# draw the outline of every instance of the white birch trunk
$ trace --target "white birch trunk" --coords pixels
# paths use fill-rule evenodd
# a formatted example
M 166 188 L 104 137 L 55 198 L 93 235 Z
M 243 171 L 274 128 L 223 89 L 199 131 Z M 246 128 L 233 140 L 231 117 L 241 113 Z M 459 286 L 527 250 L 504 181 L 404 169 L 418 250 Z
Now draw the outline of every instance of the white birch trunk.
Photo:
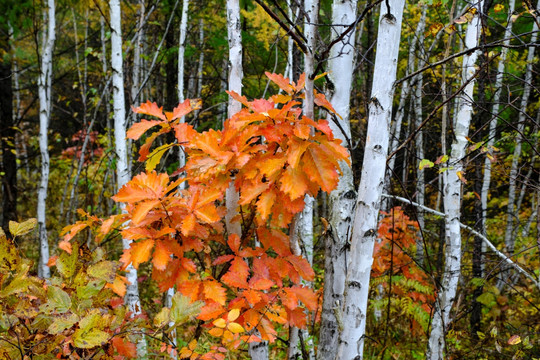
M 347 248 L 356 197 L 352 168 L 343 161 L 340 165 L 342 174 L 336 189 L 329 194 L 329 222 L 331 227 L 325 239 L 325 270 L 323 304 L 321 319 L 320 338 L 317 355 L 318 359 L 330 359 L 334 355 L 338 344 L 339 326 L 336 314 L 343 304 L 344 288 L 346 276 L 346 270 Z M 335 138 L 342 139 L 342 145 L 347 146 L 351 140 L 350 121 L 350 101 L 355 63 L 355 50 L 353 46 L 356 32 L 352 31 L 331 49 L 328 70 L 332 89 L 329 92 L 328 97 L 335 110 L 343 118 L 335 117 L 328 119 Z M 351 24 L 356 20 L 357 0 L 335 0 L 332 9 L 332 24 Z M 340 36 L 346 28 L 337 26 L 332 35 L 334 39 Z
M 535 45 L 528 47 L 527 63 L 523 88 L 523 93 L 521 100 L 520 109 L 517 126 L 517 132 L 509 179 L 508 201 L 507 212 L 507 220 L 505 234 L 505 241 L 506 249 L 509 254 L 513 254 L 515 242 L 514 225 L 518 217 L 519 209 L 515 207 L 516 189 L 518 173 L 518 166 L 521 153 L 523 137 L 522 135 L 525 129 L 525 121 L 527 117 L 526 109 L 529 101 L 533 76 L 533 70 L 535 50 Z M 533 26 L 531 40 L 531 44 L 536 44 L 539 29 L 536 21 L 533 21 Z M 540 0 L 536 8 L 538 9 L 540 5 Z
M 444 270 L 432 320 L 432 326 L 428 344 L 427 359 L 432 360 L 444 360 L 445 338 L 445 333 L 450 321 L 450 314 L 456 295 L 461 268 L 461 246 L 460 213 L 462 198 L 462 183 L 459 176 L 464 170 L 462 160 L 465 155 L 468 142 L 467 138 L 473 110 L 473 97 L 475 82 L 473 78 L 476 72 L 475 65 L 479 53 L 475 51 L 463 57 L 462 76 L 462 84 L 468 83 L 465 87 L 462 95 L 458 101 L 458 110 L 455 116 L 454 134 L 455 138 L 453 142 L 449 161 L 450 167 L 443 175 L 444 186 L 443 191 L 443 198 L 445 213 L 445 240 L 446 246 Z M 465 38 L 465 46 L 470 49 L 478 45 L 481 27 L 479 14 L 482 8 L 482 0 L 476 5 L 478 11 L 467 27 Z
M 126 119 L 123 71 L 122 41 L 120 0 L 109 0 L 110 12 L 111 40 L 111 56 L 113 99 L 114 124 L 115 134 L 115 149 L 117 157 L 117 184 L 119 189 L 127 183 L 130 179 L 130 174 L 128 160 L 126 138 Z M 125 303 L 134 314 L 139 314 L 142 312 L 139 296 L 137 270 L 130 264 L 126 270 L 126 276 L 129 283 L 125 297 Z M 137 346 L 137 352 L 139 357 L 144 357 L 146 353 L 146 342 L 144 336 Z M 125 250 L 130 248 L 131 240 L 127 239 L 122 239 L 122 245 Z M 125 204 L 120 204 L 121 211 L 125 211 Z
M 142 41 L 144 37 L 144 22 L 146 10 L 145 7 L 145 0 L 139 0 L 139 19 L 137 27 L 138 28 L 136 38 L 134 49 L 133 62 L 132 75 L 131 98 L 131 105 L 136 106 L 140 103 L 139 96 L 140 79 L 142 62 L 141 54 L 142 46 Z M 132 121 L 133 123 L 137 121 L 137 114 L 133 112 L 132 115 Z
M 415 127 L 418 128 L 423 121 L 422 100 L 423 74 L 418 74 L 415 78 L 415 92 L 414 103 Z M 420 230 L 416 240 L 416 257 L 419 264 L 423 264 L 424 252 L 422 232 L 425 224 L 423 211 L 420 208 L 417 212 L 417 218 Z M 417 166 L 416 171 L 417 169 L 416 198 L 419 205 L 424 206 L 425 192 L 425 176 L 424 171 Z M 418 42 L 423 45 L 424 39 L 424 32 L 426 20 L 426 5 L 422 5 L 422 14 L 416 30 L 415 36 L 418 36 Z M 416 147 L 416 156 L 419 162 L 424 158 L 424 151 L 423 128 L 418 133 L 415 139 Z M 418 64 L 418 68 L 422 68 L 425 64 L 421 56 Z
M 47 19 L 46 34 L 44 38 L 43 50 L 41 58 L 41 69 L 39 79 L 38 91 L 40 107 L 39 118 L 40 122 L 39 143 L 41 158 L 41 177 L 38 189 L 38 195 L 37 214 L 40 244 L 40 257 L 38 269 L 39 276 L 46 278 L 50 278 L 50 270 L 47 265 L 49 258 L 49 248 L 46 224 L 46 201 L 48 188 L 49 172 L 48 136 L 47 135 L 51 114 L 52 70 L 52 58 L 56 35 L 55 30 L 55 0 L 47 0 Z
M 313 78 L 315 55 L 316 31 L 316 24 L 318 20 L 319 4 L 319 0 L 304 0 L 304 34 L 307 40 L 307 50 L 304 56 L 305 88 L 305 98 L 303 106 L 303 115 L 314 120 L 314 83 Z M 303 211 L 297 214 L 293 223 L 295 236 L 290 236 L 291 248 L 294 255 L 301 256 L 302 254 L 301 247 L 312 250 L 306 251 L 307 261 L 312 256 L 313 242 L 313 208 L 315 199 L 307 194 L 304 199 L 305 205 Z M 314 359 L 314 354 L 313 348 L 307 341 L 309 335 L 306 330 L 301 330 L 295 327 L 291 327 L 289 340 L 288 359 L 296 359 L 302 356 L 302 343 L 306 348 L 309 359 Z
M 345 286 L 345 299 L 343 309 L 343 330 L 340 335 L 336 360 L 362 359 L 367 315 L 367 307 L 371 267 L 373 262 L 373 248 L 377 233 L 377 225 L 382 193 L 384 185 L 390 126 L 399 47 L 400 43 L 402 18 L 405 0 L 390 0 L 381 5 L 377 42 L 378 43 L 375 61 L 371 100 L 369 106 L 369 114 L 363 165 L 353 225 L 350 254 L 347 266 L 348 270 Z

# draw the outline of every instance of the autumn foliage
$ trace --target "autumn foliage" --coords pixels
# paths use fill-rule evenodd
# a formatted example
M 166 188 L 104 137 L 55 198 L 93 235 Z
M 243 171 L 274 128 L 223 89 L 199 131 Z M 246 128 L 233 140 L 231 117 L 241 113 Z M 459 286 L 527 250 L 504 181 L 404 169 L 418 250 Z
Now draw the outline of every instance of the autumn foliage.
M 251 101 L 231 91 L 229 95 L 244 105 L 243 109 L 225 122 L 222 130 L 210 130 L 200 133 L 182 119 L 199 105 L 197 101 L 187 100 L 170 112 L 165 112 L 154 103 L 147 102 L 132 110 L 136 113 L 151 117 L 133 125 L 126 135 L 133 140 L 144 139 L 138 161 L 146 161 L 146 171 L 137 175 L 112 198 L 125 206 L 125 213 L 102 221 L 98 241 L 115 228 L 121 227 L 122 237 L 133 241 L 130 249 L 124 252 L 120 260 L 126 266 L 130 264 L 137 268 L 143 263 L 152 262 L 152 276 L 162 292 L 172 287 L 193 303 L 200 302 L 199 329 L 219 339 L 225 348 L 234 349 L 247 342 L 265 340 L 272 342 L 277 338 L 276 325 L 304 328 L 311 319 L 309 312 L 317 309 L 318 299 L 314 291 L 303 284 L 302 280 L 313 281 L 314 272 L 307 260 L 291 253 L 288 234 L 295 215 L 304 208 L 304 195 L 316 196 L 320 190 L 329 192 L 337 186 L 340 161 L 349 161 L 347 150 L 334 138 L 326 120 L 309 119 L 302 114 L 304 75 L 294 84 L 280 75 L 266 74 L 284 92 L 269 98 Z M 239 195 L 237 215 L 232 221 L 241 224 L 242 234 L 228 234 L 225 225 L 225 192 L 232 182 Z M 186 166 L 171 175 L 154 171 L 163 155 L 180 146 L 187 156 Z M 177 142 L 154 147 L 157 137 L 173 132 Z M 179 350 L 183 357 L 198 358 L 196 343 Z M 84 221 L 69 227 L 63 246 L 85 225 Z M 322 94 L 315 94 L 316 104 L 333 113 L 333 108 Z M 203 356 L 210 358 L 224 358 L 222 348 L 217 347 Z M 124 285 L 118 277 L 111 287 L 121 295 Z M 184 181 L 188 186 L 179 187 Z

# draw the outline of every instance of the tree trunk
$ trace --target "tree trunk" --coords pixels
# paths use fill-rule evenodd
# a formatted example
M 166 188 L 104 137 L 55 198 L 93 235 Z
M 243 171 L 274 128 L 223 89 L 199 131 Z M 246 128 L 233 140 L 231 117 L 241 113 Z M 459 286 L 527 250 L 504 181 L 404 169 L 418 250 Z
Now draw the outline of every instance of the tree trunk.
M 517 133 L 510 172 L 509 181 L 507 216 L 507 220 L 505 234 L 505 243 L 507 252 L 511 255 L 514 253 L 515 237 L 515 232 L 514 225 L 518 217 L 519 209 L 515 207 L 516 187 L 518 180 L 518 166 L 521 153 L 523 137 L 527 115 L 527 108 L 529 101 L 533 76 L 533 70 L 535 50 L 535 45 L 528 47 L 527 63 L 523 88 L 523 93 L 521 99 L 520 110 L 517 125 Z M 536 44 L 539 29 L 536 21 L 533 21 L 533 26 L 531 40 L 531 44 Z M 498 286 L 500 290 L 506 279 L 504 278 L 507 272 L 503 272 L 501 281 Z M 538 9 L 540 5 L 540 0 L 536 8 Z
M 330 214 L 329 222 L 331 226 L 325 237 L 325 268 L 323 304 L 321 319 L 320 338 L 317 359 L 331 359 L 338 345 L 339 327 L 336 312 L 343 303 L 344 289 L 346 274 L 347 247 L 356 196 L 352 168 L 343 161 L 340 165 L 342 175 L 336 189 L 329 194 Z M 342 145 L 347 146 L 351 141 L 350 120 L 350 102 L 355 62 L 355 54 L 354 47 L 355 31 L 352 31 L 331 49 L 328 71 L 330 81 L 328 97 L 336 112 L 343 118 L 334 117 L 328 119 L 335 138 L 342 139 Z M 332 9 L 332 24 L 351 24 L 356 20 L 357 0 L 351 0 L 345 1 L 335 0 Z M 337 31 L 332 34 L 334 39 L 341 35 L 343 28 L 339 27 Z
M 48 140 L 47 134 L 51 115 L 52 70 L 52 58 L 56 35 L 55 30 L 55 4 L 54 0 L 48 0 L 47 5 L 47 27 L 41 59 L 41 68 L 38 88 L 40 107 L 39 120 L 40 118 L 40 126 L 39 143 L 41 158 L 41 178 L 38 190 L 37 218 L 38 222 L 40 245 L 40 258 L 38 270 L 39 277 L 50 278 L 50 270 L 47 264 L 49 259 L 49 248 L 46 224 L 46 203 L 49 175 L 49 163 Z
M 463 57 L 462 76 L 462 84 L 466 85 L 458 104 L 458 111 L 455 117 L 454 134 L 455 138 L 453 142 L 449 162 L 449 169 L 443 174 L 444 188 L 443 198 L 445 213 L 445 241 L 446 245 L 445 262 L 441 288 L 438 293 L 433 316 L 432 325 L 428 346 L 427 360 L 444 359 L 445 339 L 445 334 L 450 321 L 450 312 L 455 299 L 461 268 L 461 247 L 460 214 L 462 195 L 460 175 L 462 177 L 463 167 L 462 160 L 465 155 L 467 144 L 467 138 L 473 110 L 472 103 L 474 88 L 475 65 L 478 54 L 476 51 Z M 477 13 L 468 25 L 465 37 L 465 46 L 470 49 L 477 46 L 479 39 L 481 25 L 479 15 L 482 8 L 482 0 L 477 6 Z
M 377 42 L 378 42 L 373 77 L 372 96 L 369 105 L 368 125 L 362 171 L 358 192 L 351 242 L 351 251 L 347 265 L 347 277 L 345 285 L 345 299 L 343 309 L 343 329 L 340 335 L 336 360 L 363 359 L 364 338 L 367 316 L 367 306 L 374 242 L 376 238 L 378 217 L 384 183 L 389 141 L 390 122 L 392 114 L 392 105 L 401 33 L 401 24 L 405 0 L 390 0 L 381 5 Z
M 17 202 L 17 160 L 14 147 L 16 132 L 14 127 L 17 115 L 13 110 L 13 90 L 12 75 L 15 75 L 16 67 L 16 63 L 14 57 L 12 60 L 14 65 L 12 70 L 12 65 L 7 56 L 0 60 L 0 95 L 0 149 L 2 156 L 2 161 L 0 168 L 2 183 L 2 199 L 1 220 L 0 224 L 4 230 L 6 234 L 9 233 L 9 221 L 17 221 L 17 212 L 16 208 Z M 0 46 L 0 50 L 10 53 L 10 33 L 12 33 L 10 25 L 6 32 L 2 37 Z
M 109 0 L 110 12 L 111 40 L 111 56 L 113 99 L 114 122 L 115 136 L 115 147 L 117 159 L 116 167 L 117 169 L 117 184 L 119 189 L 125 185 L 130 179 L 130 173 L 127 154 L 126 133 L 126 119 L 123 68 L 122 45 L 121 16 L 120 0 Z M 140 314 L 142 311 L 139 296 L 137 270 L 130 264 L 126 269 L 128 284 L 125 299 L 125 303 L 134 314 Z M 138 356 L 143 358 L 146 354 L 146 343 L 144 338 L 138 343 L 137 350 Z M 131 239 L 122 239 L 123 249 L 125 250 L 130 249 Z M 120 204 L 121 211 L 125 211 L 125 204 Z

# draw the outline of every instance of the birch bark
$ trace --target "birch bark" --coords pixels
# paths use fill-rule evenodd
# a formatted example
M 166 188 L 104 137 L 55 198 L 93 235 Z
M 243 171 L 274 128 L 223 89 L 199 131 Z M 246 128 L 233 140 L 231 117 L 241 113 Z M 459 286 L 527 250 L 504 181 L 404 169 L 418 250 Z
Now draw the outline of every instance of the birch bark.
M 397 62 L 400 42 L 402 18 L 405 0 L 390 0 L 381 5 L 377 42 L 378 43 L 373 76 L 371 99 L 369 106 L 369 116 L 363 164 L 353 224 L 351 243 L 351 251 L 347 265 L 347 277 L 345 285 L 345 297 L 343 309 L 343 329 L 340 335 L 336 360 L 363 359 L 364 338 L 367 316 L 367 306 L 371 268 L 373 261 L 373 248 L 377 233 L 377 223 L 384 183 L 389 141 L 390 122 L 392 114 L 392 104 L 397 67 Z
M 49 257 L 49 248 L 46 224 L 46 203 L 48 187 L 49 173 L 49 163 L 48 140 L 47 134 L 51 115 L 52 69 L 52 58 L 56 35 L 55 29 L 56 25 L 55 20 L 55 0 L 47 0 L 47 28 L 44 38 L 43 50 L 41 60 L 41 69 L 39 79 L 38 91 L 40 106 L 39 118 L 40 122 L 39 143 L 41 158 L 41 177 L 38 189 L 37 217 L 38 222 L 40 245 L 40 257 L 38 269 L 39 276 L 46 278 L 50 278 L 50 270 L 47 264 Z
M 427 359 L 431 360 L 444 359 L 445 337 L 445 332 L 450 321 L 450 312 L 455 300 L 461 268 L 461 246 L 460 213 L 462 193 L 460 176 L 464 169 L 462 161 L 465 155 L 468 141 L 467 139 L 473 110 L 472 102 L 475 84 L 473 77 L 475 76 L 475 65 L 478 55 L 478 51 L 474 51 L 463 57 L 462 74 L 462 84 L 466 84 L 462 95 L 458 101 L 458 109 L 454 122 L 454 134 L 455 138 L 452 144 L 449 161 L 450 167 L 443 175 L 444 186 L 443 191 L 443 198 L 445 213 L 445 241 L 446 245 L 445 262 L 441 285 L 436 302 L 432 322 L 432 327 L 428 344 Z M 480 1 L 476 6 L 477 12 L 468 25 L 465 37 L 465 47 L 469 49 L 478 46 L 481 24 L 479 15 L 484 3 Z
M 111 55 L 113 106 L 115 139 L 115 148 L 117 159 L 116 167 L 117 169 L 117 184 L 119 189 L 127 183 L 130 179 L 130 173 L 127 154 L 126 133 L 126 119 L 124 89 L 122 45 L 121 14 L 120 0 L 109 0 L 110 14 L 111 38 Z M 139 296 L 137 270 L 130 264 L 126 270 L 127 279 L 129 283 L 125 297 L 125 303 L 134 314 L 139 314 L 142 312 Z M 139 357 L 144 357 L 146 353 L 146 345 L 144 338 L 138 343 L 137 352 Z M 130 248 L 131 240 L 127 239 L 122 239 L 122 245 L 125 250 Z M 125 211 L 125 204 L 120 204 L 121 211 Z
M 303 115 L 314 120 L 314 67 L 316 46 L 316 36 L 319 8 L 319 0 L 304 0 L 304 34 L 307 41 L 306 46 L 307 50 L 304 55 L 305 89 L 304 88 L 305 98 L 303 105 Z M 295 216 L 295 220 L 291 226 L 295 235 L 290 235 L 291 250 L 293 254 L 299 256 L 304 255 L 311 264 L 313 252 L 313 211 L 315 199 L 307 194 L 304 199 L 305 206 L 302 212 Z M 289 340 L 288 359 L 296 359 L 302 356 L 306 352 L 309 359 L 314 359 L 314 354 L 313 347 L 308 344 L 309 333 L 305 330 L 301 330 L 295 327 L 291 327 L 289 333 Z
M 346 274 L 347 247 L 356 195 L 352 170 L 348 163 L 342 162 L 340 166 L 341 174 L 337 189 L 331 192 L 328 197 L 330 210 L 329 217 L 331 227 L 325 238 L 325 269 L 323 302 L 317 359 L 331 359 L 338 345 L 339 327 L 336 312 L 343 303 L 344 289 Z M 331 84 L 327 96 L 341 118 L 335 117 L 328 119 L 330 126 L 335 137 L 342 140 L 342 145 L 346 146 L 351 141 L 350 120 L 350 102 L 355 62 L 355 51 L 354 47 L 355 31 L 353 30 L 331 49 L 328 71 Z M 351 24 L 356 20 L 357 0 L 335 0 L 332 9 L 332 24 Z M 333 39 L 340 36 L 346 27 L 337 27 L 332 35 Z
M 533 76 L 533 69 L 536 42 L 538 37 L 538 23 L 534 20 L 531 39 L 531 44 L 535 44 L 528 47 L 527 63 L 523 88 L 523 94 L 521 98 L 520 109 L 517 126 L 517 133 L 510 172 L 509 181 L 507 216 L 507 220 L 505 234 L 505 242 L 507 253 L 514 254 L 515 236 L 515 224 L 518 217 L 518 213 L 519 209 L 515 207 L 516 195 L 516 191 L 518 172 L 518 166 L 521 153 L 523 137 L 527 115 L 527 108 L 531 91 L 531 87 Z M 540 6 L 540 1 L 536 5 L 536 11 Z M 502 274 L 508 274 L 506 272 Z

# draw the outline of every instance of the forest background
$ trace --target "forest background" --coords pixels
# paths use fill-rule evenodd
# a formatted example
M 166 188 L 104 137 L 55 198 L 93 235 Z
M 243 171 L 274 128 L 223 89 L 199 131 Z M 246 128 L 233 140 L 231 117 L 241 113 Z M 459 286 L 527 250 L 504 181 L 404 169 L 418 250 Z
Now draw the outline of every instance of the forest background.
M 423 2 L 334 0 L 272 1 L 256 0 L 0 1 L 0 178 L 2 185 L 0 223 L 0 355 L 1 359 L 97 358 L 290 359 L 540 359 L 540 211 L 538 50 L 538 4 L 505 0 Z

